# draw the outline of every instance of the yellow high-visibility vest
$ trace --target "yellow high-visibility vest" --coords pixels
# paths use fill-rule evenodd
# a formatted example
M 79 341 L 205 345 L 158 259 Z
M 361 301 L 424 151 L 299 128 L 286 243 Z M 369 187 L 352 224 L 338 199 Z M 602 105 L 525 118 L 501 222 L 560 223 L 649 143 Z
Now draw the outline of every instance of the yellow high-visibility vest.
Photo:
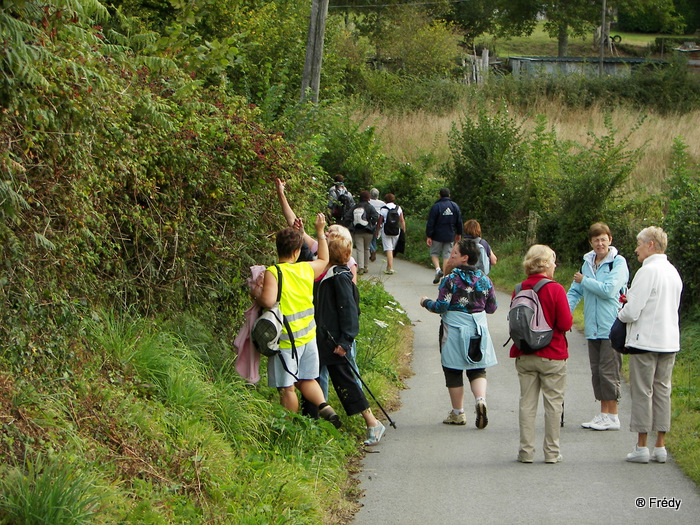
M 313 294 L 314 276 L 314 270 L 308 262 L 299 262 L 295 263 L 280 263 L 279 267 L 283 274 L 280 307 L 283 314 L 288 322 L 293 334 L 296 347 L 303 345 L 316 338 L 316 326 L 314 316 Z M 280 348 L 291 348 L 291 341 L 285 325 L 279 342 Z M 272 266 L 266 269 L 276 277 L 276 267 Z

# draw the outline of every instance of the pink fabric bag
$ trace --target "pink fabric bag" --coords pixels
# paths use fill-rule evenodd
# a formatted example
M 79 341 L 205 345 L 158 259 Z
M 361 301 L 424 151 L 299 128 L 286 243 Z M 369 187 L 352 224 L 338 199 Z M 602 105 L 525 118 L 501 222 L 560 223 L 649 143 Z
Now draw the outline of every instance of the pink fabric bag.
M 250 383 L 257 383 L 260 379 L 259 368 L 260 358 L 260 354 L 253 346 L 251 339 L 251 332 L 260 312 L 260 307 L 254 302 L 249 309 L 244 313 L 245 321 L 234 341 L 234 345 L 237 350 L 237 359 L 235 364 L 235 368 L 238 373 Z M 247 282 L 252 296 L 257 297 L 262 290 L 264 275 L 266 267 L 261 265 L 250 266 L 252 277 L 247 278 Z

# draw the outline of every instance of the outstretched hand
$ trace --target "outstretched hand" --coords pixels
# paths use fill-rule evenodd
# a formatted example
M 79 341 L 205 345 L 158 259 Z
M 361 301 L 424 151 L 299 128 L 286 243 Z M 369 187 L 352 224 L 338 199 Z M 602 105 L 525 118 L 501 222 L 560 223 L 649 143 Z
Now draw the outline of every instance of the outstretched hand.
M 303 234 L 304 230 L 304 227 L 302 219 L 298 217 L 296 217 L 293 224 L 292 228 L 298 231 Z
M 318 213 L 315 222 L 315 226 L 317 231 L 323 232 L 325 228 L 326 222 L 326 218 L 324 214 L 322 213 Z

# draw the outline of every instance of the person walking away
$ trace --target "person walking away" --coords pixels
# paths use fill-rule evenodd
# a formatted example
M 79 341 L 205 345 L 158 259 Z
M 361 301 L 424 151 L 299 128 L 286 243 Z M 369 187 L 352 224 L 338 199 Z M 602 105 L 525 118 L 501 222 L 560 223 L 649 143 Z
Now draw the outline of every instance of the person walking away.
M 320 276 L 327 264 L 329 259 L 327 243 L 324 235 L 325 215 L 318 213 L 315 224 L 318 241 L 318 251 L 316 260 L 308 262 L 297 262 L 303 242 L 301 234 L 293 228 L 286 228 L 277 233 L 276 242 L 279 263 L 278 267 L 270 266 L 266 269 L 261 294 L 255 299 L 260 306 L 270 308 L 277 302 L 279 281 L 278 268 L 283 275 L 280 303 L 281 312 L 288 320 L 289 331 L 285 322 L 279 345 L 281 352 L 278 356 L 268 359 L 268 385 L 278 389 L 282 406 L 293 412 L 298 412 L 299 402 L 295 390 L 295 386 L 306 399 L 318 408 L 320 416 L 339 428 L 342 423 L 332 407 L 326 403 L 323 393 L 316 379 L 319 374 L 319 359 L 316 341 L 316 326 L 314 318 L 313 295 L 314 278 Z
M 461 239 L 454 247 L 445 266 L 447 275 L 440 284 L 437 301 L 424 297 L 420 301 L 420 305 L 430 311 L 441 315 L 439 343 L 443 371 L 450 398 L 452 408 L 443 424 L 466 425 L 466 417 L 463 407 L 464 390 L 463 381 L 463 371 L 465 371 L 475 400 L 476 427 L 483 430 L 488 424 L 486 397 L 487 382 L 485 369 L 498 364 L 485 316 L 496 311 L 497 305 L 495 290 L 491 280 L 475 267 L 479 254 L 479 248 L 473 240 Z
M 370 203 L 375 209 L 379 215 L 381 208 L 387 204 L 383 200 L 379 199 L 379 190 L 376 188 L 372 188 L 370 191 Z M 373 235 L 372 241 L 370 247 L 370 261 L 374 262 L 376 259 L 377 241 L 377 237 Z
M 481 237 L 482 233 L 480 223 L 474 219 L 470 219 L 464 223 L 464 227 L 463 234 L 464 238 L 473 239 L 480 245 L 480 259 L 477 266 L 487 275 L 490 273 L 490 267 L 496 264 L 498 260 L 489 243 Z
M 344 184 L 344 176 L 339 174 L 335 176 L 333 185 L 328 192 L 328 207 L 330 211 L 331 220 L 335 223 L 346 225 L 342 223 L 347 219 L 349 211 L 355 204 L 352 194 L 348 191 Z
M 374 234 L 378 220 L 379 214 L 370 203 L 370 193 L 367 191 L 361 191 L 359 199 L 359 203 L 352 208 L 352 224 L 351 229 L 353 242 L 357 255 L 358 273 L 367 273 L 370 260 L 371 243 L 374 238 Z
M 627 462 L 648 463 L 650 459 L 660 463 L 666 463 L 665 437 L 671 426 L 671 411 L 672 373 L 676 355 L 680 348 L 679 308 L 683 284 L 677 269 L 669 262 L 665 252 L 668 242 L 667 234 L 659 227 L 651 226 L 642 230 L 637 236 L 637 245 L 635 252 L 642 267 L 636 272 L 626 297 L 626 303 L 617 316 L 622 322 L 627 323 L 625 345 L 629 350 L 629 374 L 631 397 L 631 410 L 630 431 L 638 433 L 636 446 L 627 456 Z M 650 431 L 657 431 L 656 444 L 651 454 L 647 445 L 647 438 Z
M 572 315 L 580 300 L 584 299 L 584 333 L 588 343 L 588 350 L 594 396 L 600 403 L 600 412 L 589 421 L 581 424 L 582 427 L 598 431 L 619 430 L 618 403 L 620 395 L 622 355 L 613 349 L 609 337 L 611 328 L 620 307 L 620 295 L 625 292 L 629 278 L 628 263 L 615 247 L 611 246 L 612 236 L 607 224 L 598 221 L 590 227 L 588 237 L 592 250 L 583 256 L 584 261 L 581 271 L 575 273 L 567 297 Z
M 442 188 L 439 193 L 440 198 L 431 208 L 426 226 L 426 242 L 430 250 L 431 261 L 435 269 L 433 284 L 437 284 L 444 274 L 440 260 L 441 256 L 444 262 L 450 257 L 454 243 L 460 240 L 462 233 L 462 218 L 459 206 L 450 199 L 450 189 Z
M 568 355 L 568 344 L 565 333 L 572 328 L 573 320 L 564 289 L 559 283 L 552 281 L 542 286 L 538 293 L 540 304 L 546 321 L 553 331 L 550 344 L 532 353 L 526 353 L 513 344 L 510 350 L 510 357 L 514 358 L 520 386 L 519 413 L 520 446 L 517 460 L 522 463 L 533 463 L 535 452 L 535 423 L 540 390 L 542 394 L 545 416 L 545 431 L 543 447 L 545 463 L 554 464 L 563 460 L 560 451 L 560 425 L 566 381 L 566 370 Z M 549 246 L 537 244 L 530 247 L 524 258 L 523 265 L 527 278 L 521 284 L 522 289 L 534 288 L 541 279 L 553 279 L 556 263 L 556 254 Z
M 391 193 L 386 193 L 385 198 L 386 205 L 381 210 L 377 226 L 375 232 L 377 239 L 381 234 L 383 249 L 387 258 L 387 267 L 384 273 L 389 274 L 395 273 L 393 266 L 394 251 L 397 245 L 400 234 L 400 230 L 406 231 L 405 219 L 402 209 L 395 202 L 395 196 Z
M 347 357 L 355 347 L 355 339 L 359 331 L 359 293 L 352 279 L 352 274 L 347 266 L 352 250 L 352 239 L 342 235 L 335 235 L 328 240 L 329 252 L 329 262 L 314 287 L 315 318 L 317 327 L 317 338 L 321 366 L 326 368 L 338 397 L 348 416 L 362 414 L 366 424 L 366 436 L 365 445 L 372 446 L 378 444 L 385 431 L 384 425 L 376 419 L 370 408 L 361 386 L 357 382 L 356 366 L 351 363 Z

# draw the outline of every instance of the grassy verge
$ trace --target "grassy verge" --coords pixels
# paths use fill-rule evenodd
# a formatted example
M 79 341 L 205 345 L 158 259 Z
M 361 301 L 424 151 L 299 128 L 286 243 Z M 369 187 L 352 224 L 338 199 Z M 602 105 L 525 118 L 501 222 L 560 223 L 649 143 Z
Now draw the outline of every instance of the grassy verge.
M 681 322 L 682 332 L 681 351 L 678 355 L 673 374 L 672 413 L 672 430 L 667 435 L 667 445 L 676 462 L 695 483 L 700 485 L 700 310 L 684 314 Z M 497 265 L 492 267 L 490 276 L 497 288 L 505 292 L 511 292 L 515 285 L 523 280 L 524 276 L 521 264 L 525 252 L 523 241 L 512 239 L 507 241 L 490 242 L 499 258 Z M 413 226 L 415 236 L 409 236 L 414 245 L 407 250 L 406 258 L 420 264 L 426 264 L 427 251 L 418 220 Z M 578 270 L 579 266 L 559 262 L 554 277 L 568 290 L 572 276 Z M 581 302 L 574 313 L 574 323 L 579 329 L 583 328 L 583 310 Z M 627 357 L 623 361 L 623 374 L 627 369 Z M 421 232 L 420 239 L 417 232 Z
M 214 333 L 195 318 L 184 316 L 168 322 L 96 312 L 86 317 L 83 340 L 71 342 L 75 358 L 66 363 L 60 374 L 45 373 L 56 368 L 39 361 L 13 368 L 0 353 L 0 501 L 0 523 L 123 523 L 127 524 L 204 523 L 315 523 L 347 523 L 353 518 L 359 497 L 357 482 L 347 470 L 360 456 L 365 430 L 361 416 L 348 417 L 340 412 L 344 425 L 339 431 L 325 421 L 316 421 L 282 410 L 275 390 L 267 387 L 265 375 L 257 385 L 246 384 L 234 371 L 232 350 L 218 342 Z M 361 333 L 358 343 L 358 362 L 364 378 L 379 401 L 389 407 L 397 400 L 406 361 L 407 318 L 379 283 L 360 282 L 362 307 Z

